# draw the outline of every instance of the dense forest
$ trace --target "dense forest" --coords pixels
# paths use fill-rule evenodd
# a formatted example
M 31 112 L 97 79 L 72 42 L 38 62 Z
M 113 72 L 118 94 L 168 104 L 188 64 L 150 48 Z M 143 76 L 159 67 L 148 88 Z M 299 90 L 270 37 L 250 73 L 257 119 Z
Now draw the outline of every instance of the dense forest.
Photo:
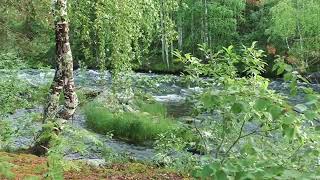
M 66 179 L 227 179 L 320 179 L 320 56 L 320 0 L 68 0 L 1 0 L 0 13 L 0 179 L 34 180 L 43 179 L 61 180 Z

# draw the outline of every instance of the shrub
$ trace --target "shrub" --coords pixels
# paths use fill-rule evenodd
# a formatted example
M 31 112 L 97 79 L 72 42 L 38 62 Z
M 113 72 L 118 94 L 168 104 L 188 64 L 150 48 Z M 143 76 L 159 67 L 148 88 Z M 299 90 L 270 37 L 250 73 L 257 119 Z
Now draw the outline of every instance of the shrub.
M 44 102 L 46 93 L 48 90 L 49 86 L 45 86 L 35 87 L 21 80 L 13 73 L 8 75 L 4 78 L 0 80 L 0 105 L 1 103 L 0 115 L 1 115 L 14 112 L 16 109 L 27 108 L 33 107 L 34 105 L 39 104 Z

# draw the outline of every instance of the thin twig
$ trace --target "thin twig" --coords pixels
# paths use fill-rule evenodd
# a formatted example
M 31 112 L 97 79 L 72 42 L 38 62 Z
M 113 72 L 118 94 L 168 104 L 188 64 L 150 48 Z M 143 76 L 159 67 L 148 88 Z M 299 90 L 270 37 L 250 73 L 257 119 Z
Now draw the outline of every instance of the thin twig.
M 215 155 L 217 159 L 218 157 L 218 155 L 221 148 L 225 140 L 225 133 L 223 133 L 223 137 L 221 142 L 216 150 L 216 154 Z
M 242 136 L 243 129 L 246 121 L 244 120 L 241 126 L 241 128 L 239 134 L 237 138 L 229 148 L 226 152 L 224 157 L 221 162 L 222 165 L 224 161 L 225 161 L 227 156 L 234 146 L 238 143 Z
M 208 148 L 206 142 L 204 138 L 201 133 L 201 132 L 197 127 L 195 120 L 194 118 L 194 122 L 193 120 L 194 123 L 194 126 L 197 132 L 200 136 L 200 137 L 202 140 L 204 144 L 206 151 Z
M 303 144 L 301 144 L 291 155 L 287 158 L 288 160 L 292 158 L 295 154 L 297 154 L 300 149 L 302 148 Z

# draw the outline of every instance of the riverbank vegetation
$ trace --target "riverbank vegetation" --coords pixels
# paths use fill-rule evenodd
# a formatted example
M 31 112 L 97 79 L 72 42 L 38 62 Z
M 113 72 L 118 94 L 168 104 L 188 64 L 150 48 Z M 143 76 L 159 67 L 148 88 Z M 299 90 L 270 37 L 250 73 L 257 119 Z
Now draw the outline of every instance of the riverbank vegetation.
M 116 137 L 120 138 L 124 138 L 134 143 L 141 143 L 156 139 L 159 134 L 167 132 L 178 126 L 175 121 L 168 118 L 163 114 L 156 114 L 162 112 L 154 112 L 154 108 L 158 107 L 160 106 L 149 104 L 148 110 L 152 110 L 154 114 L 150 114 L 146 111 L 132 112 L 124 112 L 116 114 L 111 112 L 106 108 L 101 105 L 97 104 L 90 104 L 85 108 L 85 112 L 87 119 L 87 123 L 88 127 L 99 133 L 103 134 L 112 133 Z
M 222 179 L 320 179 L 320 86 L 316 84 L 320 53 L 320 39 L 319 2 L 314 0 L 245 0 L 214 1 L 208 0 L 151 1 L 147 0 L 116 0 L 72 1 L 26 0 L 18 1 L 6 0 L 0 7 L 0 68 L 0 161 L 0 179 Z

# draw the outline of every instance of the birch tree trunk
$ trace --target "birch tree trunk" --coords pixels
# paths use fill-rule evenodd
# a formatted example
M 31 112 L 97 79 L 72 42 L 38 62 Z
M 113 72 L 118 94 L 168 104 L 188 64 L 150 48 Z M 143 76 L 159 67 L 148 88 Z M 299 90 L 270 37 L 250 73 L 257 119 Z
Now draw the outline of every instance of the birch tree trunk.
M 166 63 L 168 70 L 169 68 L 169 51 L 167 33 L 167 25 L 166 27 L 167 13 L 166 4 L 163 3 L 165 3 L 164 0 L 161 0 L 161 15 L 160 19 L 161 27 L 161 33 L 162 51 L 162 58 L 164 62 L 165 63 Z
M 75 111 L 78 104 L 78 99 L 75 90 L 74 80 L 73 73 L 73 61 L 71 49 L 69 41 L 69 25 L 67 19 L 67 0 L 53 0 L 53 12 L 55 20 L 56 60 L 56 70 L 55 75 L 50 91 L 47 104 L 44 110 L 44 121 L 48 119 L 53 119 L 59 117 L 65 119 L 70 119 L 73 115 Z M 59 111 L 59 97 L 63 89 L 65 102 L 63 109 Z
M 191 37 L 192 49 L 192 53 L 195 54 L 195 50 L 194 43 L 195 45 L 194 41 L 195 37 L 194 39 L 195 34 L 194 33 L 195 29 L 194 22 L 194 9 L 192 9 L 191 14 Z
M 183 43 L 183 17 L 182 13 L 178 13 L 178 24 L 177 22 L 178 26 L 178 48 L 181 52 L 182 51 Z M 179 1 L 179 8 L 182 8 L 182 1 Z
M 161 5 L 160 9 L 161 7 L 160 14 L 160 19 L 161 35 L 161 43 L 162 47 L 161 51 L 162 53 L 162 57 L 163 63 L 166 63 L 165 50 L 165 34 L 164 19 L 164 7 L 163 0 L 161 0 Z
M 204 43 L 208 45 L 209 39 L 209 35 L 208 30 L 209 32 L 208 25 L 208 5 L 207 0 L 204 0 Z

